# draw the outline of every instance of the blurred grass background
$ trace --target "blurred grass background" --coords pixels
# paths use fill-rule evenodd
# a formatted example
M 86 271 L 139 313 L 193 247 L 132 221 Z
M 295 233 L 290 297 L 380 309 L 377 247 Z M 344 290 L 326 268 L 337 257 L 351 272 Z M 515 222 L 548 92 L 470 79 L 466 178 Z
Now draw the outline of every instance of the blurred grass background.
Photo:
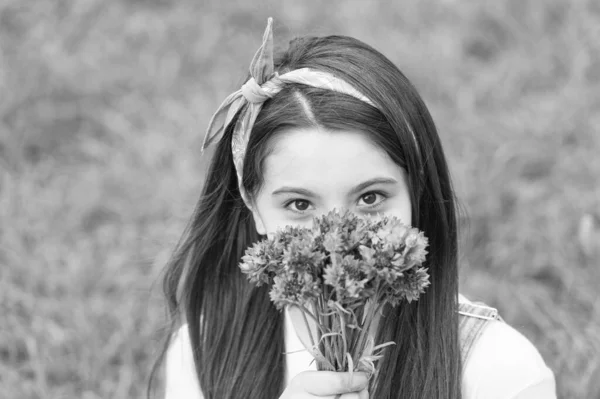
M 227 94 L 238 88 L 260 40 L 268 15 L 275 18 L 275 41 L 282 48 L 294 35 L 339 33 L 354 36 L 378 48 L 401 68 L 422 93 L 434 116 L 446 148 L 459 197 L 465 212 L 461 255 L 461 292 L 499 308 L 505 319 L 532 340 L 556 374 L 560 398 L 600 398 L 600 186 L 600 1 L 590 0 L 399 1 L 395 2 L 311 1 L 79 0 L 0 0 L 0 398 L 142 398 L 164 316 L 157 278 L 200 193 L 206 161 L 199 151 L 208 118 Z

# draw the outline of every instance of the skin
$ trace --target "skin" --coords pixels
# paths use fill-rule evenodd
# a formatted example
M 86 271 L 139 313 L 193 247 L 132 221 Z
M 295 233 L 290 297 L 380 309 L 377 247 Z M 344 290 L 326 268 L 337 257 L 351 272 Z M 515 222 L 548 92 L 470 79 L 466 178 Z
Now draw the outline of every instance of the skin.
M 272 151 L 265 160 L 264 185 L 249 207 L 252 210 L 258 233 L 270 235 L 284 225 L 310 226 L 313 217 L 326 213 L 332 209 L 349 209 L 360 215 L 373 215 L 380 213 L 396 216 L 407 224 L 411 224 L 411 206 L 406 173 L 404 169 L 395 164 L 385 152 L 370 141 L 366 134 L 354 131 L 333 131 L 312 128 L 308 129 L 291 129 L 281 133 L 273 144 Z
M 265 160 L 264 184 L 259 193 L 248 206 L 253 214 L 257 230 L 261 234 L 271 236 L 277 229 L 286 225 L 296 225 L 310 227 L 313 217 L 326 213 L 333 209 L 349 209 L 359 215 L 373 215 L 380 213 L 396 216 L 407 224 L 411 224 L 411 206 L 406 171 L 394 163 L 387 153 L 371 142 L 366 134 L 356 131 L 334 131 L 312 128 L 308 129 L 291 129 L 281 133 L 274 142 L 272 151 Z M 340 398 L 368 398 L 366 383 L 350 388 L 345 380 L 347 373 L 319 374 L 325 372 L 303 372 L 294 378 L 281 398 L 335 397 Z M 306 346 L 310 342 L 308 329 L 299 310 L 292 307 L 287 309 L 300 339 Z M 310 328 L 316 337 L 316 327 L 312 322 Z M 347 390 L 339 388 L 341 383 Z

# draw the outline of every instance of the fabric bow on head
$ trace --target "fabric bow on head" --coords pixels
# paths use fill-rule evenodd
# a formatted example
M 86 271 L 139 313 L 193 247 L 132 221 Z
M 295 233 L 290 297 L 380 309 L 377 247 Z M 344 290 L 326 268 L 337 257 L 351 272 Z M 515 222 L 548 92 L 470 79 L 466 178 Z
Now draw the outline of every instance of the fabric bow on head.
M 263 36 L 262 44 L 253 58 L 249 69 L 251 77 L 239 90 L 229 95 L 220 106 L 211 119 L 202 146 L 202 151 L 214 142 L 220 140 L 225 130 L 235 116 L 244 106 L 248 104 L 248 109 L 241 114 L 236 125 L 232 145 L 233 156 L 240 187 L 242 182 L 241 175 L 243 158 L 249 135 L 249 131 L 255 120 L 261 108 L 262 104 L 270 96 L 260 86 L 274 76 L 272 18 L 268 18 L 267 26 Z
M 243 187 L 242 180 L 243 162 L 250 133 L 264 102 L 279 93 L 286 83 L 297 83 L 350 95 L 373 106 L 373 102 L 349 84 L 330 73 L 308 68 L 296 69 L 281 75 L 274 72 L 272 18 L 268 18 L 267 26 L 263 38 L 262 44 L 252 60 L 250 67 L 251 78 L 238 90 L 227 97 L 210 120 L 202 148 L 202 150 L 223 137 L 224 132 L 231 123 L 235 115 L 239 112 L 239 117 L 233 131 L 232 144 L 233 159 L 237 174 L 240 193 L 246 204 L 250 203 Z

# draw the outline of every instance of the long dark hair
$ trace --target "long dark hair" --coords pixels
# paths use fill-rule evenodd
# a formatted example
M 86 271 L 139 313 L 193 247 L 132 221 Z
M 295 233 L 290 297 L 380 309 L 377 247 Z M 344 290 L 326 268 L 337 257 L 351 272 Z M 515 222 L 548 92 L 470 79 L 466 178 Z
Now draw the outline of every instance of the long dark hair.
M 397 345 L 389 347 L 380 363 L 381 371 L 371 383 L 370 397 L 414 399 L 460 399 L 461 364 L 458 337 L 457 299 L 458 291 L 457 260 L 457 235 L 455 201 L 446 162 L 434 122 L 415 88 L 393 63 L 371 47 L 355 39 L 342 36 L 293 39 L 288 50 L 275 59 L 275 68 L 280 73 L 305 67 L 326 71 L 348 82 L 373 101 L 375 107 L 347 95 L 297 84 L 290 84 L 264 104 L 251 133 L 244 164 L 243 185 L 251 197 L 261 189 L 264 159 L 269 155 L 269 144 L 277 134 L 290 127 L 318 127 L 333 131 L 340 130 L 361 131 L 388 154 L 394 162 L 407 171 L 411 196 L 413 225 L 424 231 L 430 242 L 427 264 L 432 284 L 418 301 L 385 310 L 385 315 L 378 332 L 377 342 L 395 341 Z M 285 388 L 283 316 L 270 302 L 266 286 L 257 288 L 249 284 L 237 267 L 245 249 L 260 238 L 252 218 L 240 195 L 231 152 L 232 129 L 228 129 L 215 151 L 203 192 L 191 220 L 168 266 L 163 285 L 172 318 L 172 332 L 187 321 L 198 379 L 205 398 L 278 398 Z

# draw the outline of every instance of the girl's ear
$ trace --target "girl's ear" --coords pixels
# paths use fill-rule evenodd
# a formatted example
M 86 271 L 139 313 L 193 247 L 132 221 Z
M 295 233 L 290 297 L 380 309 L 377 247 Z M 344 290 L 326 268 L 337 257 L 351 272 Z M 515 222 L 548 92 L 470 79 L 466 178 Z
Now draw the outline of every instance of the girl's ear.
M 257 232 L 261 235 L 267 235 L 265 225 L 260 214 L 257 210 L 256 204 L 247 197 L 248 196 L 243 195 L 242 197 L 247 208 L 251 211 Z
M 261 235 L 266 235 L 266 229 L 261 217 L 257 210 L 256 205 L 250 196 L 240 187 L 240 193 L 243 201 L 247 208 L 251 211 L 257 232 Z
M 260 215 L 256 209 L 256 207 L 249 207 L 249 208 L 252 213 L 255 224 L 256 229 L 259 234 L 262 235 L 267 235 L 266 229 L 263 221 Z

